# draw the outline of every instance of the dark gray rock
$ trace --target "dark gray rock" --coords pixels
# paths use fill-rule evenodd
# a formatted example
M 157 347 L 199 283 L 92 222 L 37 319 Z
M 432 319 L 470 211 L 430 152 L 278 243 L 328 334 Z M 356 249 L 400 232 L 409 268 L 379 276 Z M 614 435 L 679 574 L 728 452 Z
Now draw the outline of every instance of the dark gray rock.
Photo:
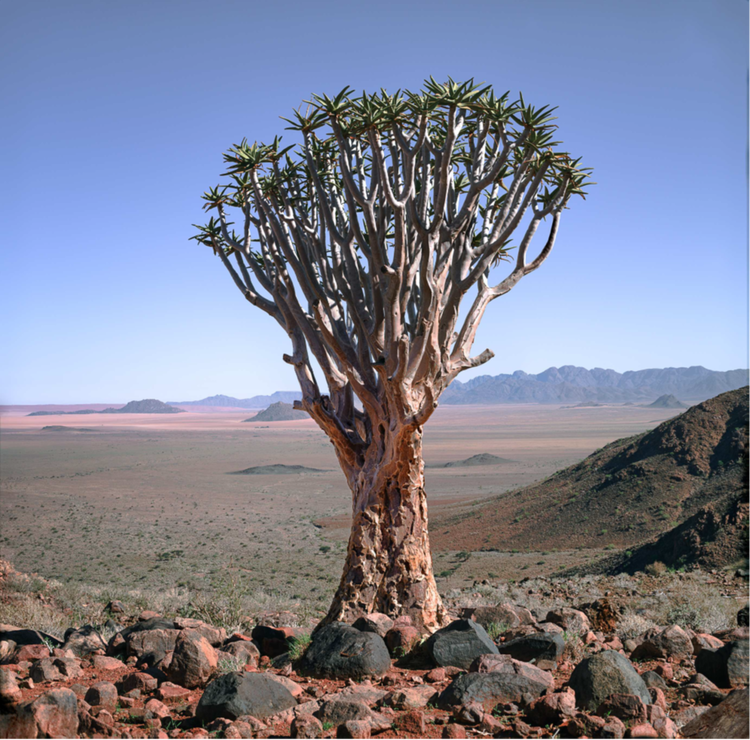
M 261 720 L 295 706 L 297 702 L 287 688 L 270 676 L 259 673 L 229 673 L 220 676 L 209 683 L 196 708 L 196 717 L 201 720 L 211 721 L 219 717 L 223 717 L 234 720 L 244 715 L 250 715 Z
M 391 667 L 390 657 L 384 641 L 378 634 L 371 632 L 362 632 L 342 622 L 333 622 L 321 628 L 314 633 L 312 641 L 300 661 L 297 669 L 299 673 L 316 677 L 353 678 L 382 675 Z
M 321 722 L 333 725 L 338 726 L 350 720 L 369 720 L 373 713 L 367 704 L 360 699 L 353 697 L 340 698 L 336 697 L 323 703 L 320 708 L 315 714 Z
M 750 716 L 748 710 L 748 704 L 749 700 L 748 689 L 733 691 L 724 701 L 708 710 L 690 721 L 681 728 L 683 738 L 750 738 Z
M 107 642 L 103 639 L 98 630 L 93 625 L 85 625 L 78 629 L 72 629 L 67 630 L 64 636 L 65 642 L 62 649 L 70 649 L 76 656 L 83 657 L 100 650 L 105 650 L 107 646 Z
M 702 674 L 710 680 L 720 688 L 737 688 L 748 685 L 748 674 L 750 670 L 750 664 L 747 639 L 740 639 L 728 643 L 721 648 L 715 649 L 704 648 L 695 658 L 695 667 L 697 672 Z
M 746 605 L 740 609 L 737 614 L 737 622 L 738 626 L 750 626 L 750 608 Z
M 526 662 L 535 662 L 546 661 L 552 663 L 556 663 L 563 653 L 565 648 L 565 642 L 562 634 L 552 633 L 536 633 L 516 638 L 503 643 L 498 646 L 499 653 L 509 655 L 514 659 Z
M 629 694 L 639 697 L 646 705 L 652 701 L 647 686 L 628 659 L 620 653 L 613 651 L 604 651 L 590 658 L 584 659 L 575 669 L 567 684 L 575 691 L 577 707 L 594 712 L 611 694 Z
M 657 688 L 663 691 L 667 689 L 668 687 L 662 676 L 653 671 L 647 671 L 640 675 L 642 679 L 648 688 Z
M 472 703 L 479 703 L 489 712 L 496 704 L 529 704 L 546 692 L 554 689 L 554 679 L 550 674 L 526 663 L 516 661 L 506 656 L 496 656 L 489 672 L 463 674 L 455 679 L 438 697 L 438 704 L 444 708 L 456 706 L 466 706 Z
M 462 619 L 455 621 L 434 633 L 425 644 L 425 651 L 437 667 L 453 666 L 468 670 L 474 660 L 481 655 L 498 653 L 497 647 L 480 624 L 472 620 Z
M 127 655 L 136 657 L 140 666 L 158 667 L 165 657 L 167 653 L 174 650 L 177 640 L 181 633 L 178 629 L 155 629 L 132 633 L 127 637 L 126 644 Z

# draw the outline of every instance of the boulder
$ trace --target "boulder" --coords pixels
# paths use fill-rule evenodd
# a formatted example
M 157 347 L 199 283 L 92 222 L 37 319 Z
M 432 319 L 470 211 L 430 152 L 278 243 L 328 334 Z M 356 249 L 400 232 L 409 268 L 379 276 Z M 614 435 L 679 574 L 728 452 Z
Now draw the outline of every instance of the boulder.
M 63 678 L 62 674 L 51 658 L 44 658 L 35 662 L 31 667 L 29 671 L 29 676 L 35 683 L 52 682 L 60 680 Z
M 93 684 L 87 691 L 84 698 L 87 703 L 92 706 L 102 706 L 110 711 L 114 711 L 118 702 L 118 692 L 116 686 L 110 682 L 100 681 Z
M 333 622 L 317 630 L 298 667 L 298 672 L 312 676 L 338 678 L 358 678 L 383 675 L 391 667 L 390 656 L 382 638 L 375 633 L 363 632 L 341 622 Z
M 739 688 L 748 684 L 748 674 L 750 670 L 750 662 L 748 654 L 748 639 L 744 639 L 731 642 L 718 649 L 702 649 L 695 659 L 695 667 L 697 672 L 702 674 L 710 680 L 720 688 Z
M 9 708 L 19 703 L 22 697 L 22 693 L 17 683 L 15 674 L 9 670 L 4 669 L 0 669 L 0 708 Z
M 152 629 L 133 632 L 126 637 L 126 651 L 128 656 L 136 656 L 139 665 L 142 664 L 152 667 L 158 666 L 164 659 L 169 652 L 173 651 L 181 631 L 173 629 Z
M 344 698 L 335 697 L 322 703 L 319 710 L 315 714 L 322 723 L 327 723 L 337 727 L 350 720 L 365 720 L 369 722 L 373 714 L 369 706 L 363 701 L 354 697 Z
M 697 717 L 682 726 L 681 733 L 684 738 L 750 738 L 750 717 L 748 711 L 748 704 L 749 700 L 748 689 L 733 691 L 722 703 L 703 712 Z
M 604 651 L 582 661 L 574 670 L 567 684 L 575 691 L 577 707 L 594 712 L 603 701 L 613 694 L 631 694 L 638 697 L 647 705 L 650 701 L 648 688 L 631 663 L 625 656 L 614 651 Z
M 34 716 L 29 705 L 23 705 L 18 707 L 15 712 L 4 714 L 0 714 L 0 738 L 5 739 L 30 738 L 38 738 L 38 731 Z
M 699 633 L 691 635 L 691 640 L 693 647 L 693 654 L 696 655 L 702 650 L 707 648 L 710 649 L 715 649 L 723 647 L 724 644 L 722 640 L 709 634 Z
M 226 653 L 244 662 L 245 665 L 249 664 L 254 666 L 258 665 L 261 656 L 258 648 L 253 641 L 240 640 L 231 642 L 222 645 L 221 652 Z
M 480 624 L 472 620 L 462 619 L 455 621 L 434 633 L 425 643 L 425 650 L 436 666 L 453 666 L 468 670 L 474 660 L 481 655 L 498 653 L 497 647 Z
M 297 702 L 288 690 L 270 676 L 260 673 L 228 673 L 218 677 L 208 684 L 196 708 L 196 717 L 200 720 L 210 721 L 220 717 L 225 717 L 233 720 L 245 715 L 250 715 L 261 720 L 295 706 Z
M 63 649 L 71 650 L 76 656 L 83 657 L 95 652 L 107 650 L 107 643 L 102 637 L 96 628 L 91 625 L 86 625 L 78 629 L 69 629 L 65 632 Z
M 640 675 L 642 679 L 648 688 L 656 688 L 662 690 L 666 690 L 668 687 L 663 677 L 654 671 L 647 671 Z
M 293 628 L 287 627 L 277 627 L 266 625 L 256 625 L 253 629 L 251 635 L 253 640 L 259 647 L 261 654 L 273 658 L 280 656 L 289 651 L 290 647 L 293 643 L 299 631 Z
M 524 625 L 532 625 L 536 622 L 531 612 L 524 607 L 506 603 L 502 603 L 494 606 L 481 606 L 462 610 L 461 617 L 467 619 L 472 619 L 482 625 L 487 630 L 490 625 L 494 625 L 503 632 Z
M 591 631 L 591 626 L 589 620 L 584 612 L 574 609 L 565 607 L 560 609 L 548 612 L 544 621 L 554 623 L 559 625 L 567 632 L 579 635 Z
M 456 706 L 463 706 L 473 703 L 481 704 L 486 710 L 490 710 L 499 703 L 529 704 L 544 693 L 554 688 L 554 679 L 550 674 L 527 663 L 523 663 L 504 655 L 485 656 L 492 659 L 492 666 L 486 660 L 483 665 L 487 672 L 473 672 L 459 676 L 438 696 L 438 704 L 444 708 Z
M 421 637 L 419 630 L 411 624 L 395 624 L 388 631 L 384 637 L 385 643 L 390 655 L 395 658 L 400 658 L 408 654 L 419 641 Z
M 640 643 L 630 656 L 635 660 L 641 659 L 664 658 L 678 660 L 691 657 L 694 651 L 692 640 L 685 631 L 676 624 L 663 629 L 656 627 L 647 630 L 640 639 Z
M 508 655 L 517 660 L 538 664 L 544 662 L 544 667 L 553 667 L 564 652 L 565 642 L 561 634 L 543 633 L 536 633 L 507 641 L 498 645 L 499 653 Z
M 106 671 L 120 670 L 125 668 L 125 664 L 120 660 L 114 657 L 98 655 L 95 655 L 91 658 L 94 669 Z
M 352 625 L 354 628 L 364 632 L 374 632 L 384 639 L 388 632 L 393 626 L 394 622 L 391 618 L 384 614 L 378 612 L 374 612 L 358 618 Z
M 292 721 L 291 728 L 291 738 L 305 738 L 310 739 L 321 738 L 323 734 L 323 728 L 322 724 L 314 715 L 300 714 Z
M 218 666 L 218 660 L 216 651 L 208 640 L 199 631 L 192 629 L 183 629 L 176 641 L 172 658 L 167 669 L 167 677 L 173 682 L 186 688 L 192 689 L 204 686 L 216 671 Z
M 213 647 L 217 647 L 223 644 L 227 638 L 226 629 L 214 627 L 200 620 L 181 617 L 174 619 L 174 626 L 178 629 L 183 630 L 190 629 L 196 631 L 208 641 Z
M 407 687 L 392 692 L 385 698 L 384 703 L 398 710 L 406 710 L 422 708 L 433 701 L 437 695 L 436 689 L 432 686 L 426 685 L 419 686 Z
M 79 725 L 78 712 L 78 703 L 75 693 L 69 689 L 63 688 L 48 691 L 40 696 L 30 704 L 30 710 L 36 724 L 38 737 L 59 738 L 71 738 L 76 737 Z
M 621 694 L 617 693 L 611 695 L 600 704 L 596 712 L 600 716 L 607 717 L 614 716 L 626 722 L 645 722 L 647 718 L 646 703 L 638 696 L 627 694 Z
M 575 704 L 575 694 L 571 691 L 548 694 L 536 700 L 532 703 L 527 711 L 530 719 L 538 725 L 544 726 L 550 724 L 558 724 L 567 719 L 574 717 L 577 712 Z

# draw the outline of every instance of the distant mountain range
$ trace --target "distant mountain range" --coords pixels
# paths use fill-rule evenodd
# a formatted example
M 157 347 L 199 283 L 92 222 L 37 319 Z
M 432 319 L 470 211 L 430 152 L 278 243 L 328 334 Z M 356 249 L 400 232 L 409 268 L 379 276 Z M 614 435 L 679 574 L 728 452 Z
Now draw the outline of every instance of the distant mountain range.
M 187 405 L 217 407 L 229 407 L 253 409 L 264 409 L 274 403 L 281 402 L 290 404 L 297 400 L 301 400 L 301 393 L 298 391 L 278 391 L 270 395 L 257 395 L 250 398 L 240 399 L 224 395 L 216 395 L 195 401 L 175 402 L 166 402 L 172 406 L 182 406 Z
M 181 413 L 183 410 L 164 403 L 156 399 L 144 399 L 137 401 L 131 401 L 123 407 L 109 407 L 101 410 L 85 409 L 72 411 L 42 410 L 29 413 L 28 416 L 69 415 L 85 415 L 99 413 L 107 414 L 152 413 Z
M 475 404 L 482 405 L 512 403 L 572 403 L 591 402 L 602 403 L 651 402 L 668 393 L 684 401 L 699 402 L 748 384 L 748 370 L 741 369 L 722 372 L 709 370 L 703 367 L 651 369 L 621 373 L 608 369 L 595 368 L 591 370 L 574 366 L 564 366 L 559 368 L 553 367 L 535 375 L 521 371 L 493 376 L 481 376 L 465 382 L 454 381 L 441 397 L 441 402 L 447 404 Z
M 494 376 L 480 376 L 466 382 L 454 381 L 441 397 L 441 403 L 487 405 L 509 403 L 536 403 L 547 404 L 570 403 L 650 403 L 664 395 L 671 395 L 682 401 L 698 402 L 741 387 L 748 384 L 749 371 L 745 368 L 723 372 L 709 370 L 703 367 L 651 369 L 621 373 L 608 369 L 564 366 L 550 368 L 536 375 L 522 371 Z M 262 409 L 279 402 L 290 404 L 301 399 L 300 391 L 278 391 L 270 395 L 258 395 L 243 399 L 222 395 L 216 395 L 195 401 L 167 402 L 173 406 L 196 406 Z

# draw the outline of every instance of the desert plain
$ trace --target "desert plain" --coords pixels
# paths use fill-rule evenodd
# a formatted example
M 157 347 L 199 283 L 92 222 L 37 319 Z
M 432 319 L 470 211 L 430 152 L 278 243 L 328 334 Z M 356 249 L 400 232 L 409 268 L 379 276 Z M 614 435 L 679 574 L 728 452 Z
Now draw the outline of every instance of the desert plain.
M 28 416 L 30 408 L 5 407 L 0 422 L 2 485 L 0 496 L 0 557 L 12 561 L 19 570 L 68 583 L 86 583 L 117 595 L 144 591 L 209 603 L 236 598 L 255 611 L 287 609 L 313 617 L 324 612 L 341 575 L 349 526 L 350 496 L 329 441 L 311 420 L 268 423 L 246 422 L 255 412 L 200 409 L 178 414 L 108 414 Z M 628 406 L 570 407 L 531 405 L 441 406 L 425 427 L 426 484 L 433 532 L 457 510 L 492 496 L 533 483 L 581 459 L 608 442 L 650 429 L 679 411 Z M 489 577 L 511 580 L 529 576 L 543 576 L 598 556 L 607 543 L 599 540 L 589 549 L 547 552 L 451 551 L 449 538 L 441 537 L 442 549 L 432 552 L 439 588 L 445 593 Z M 288 474 L 231 474 L 248 468 L 275 464 L 296 465 L 319 471 Z M 504 460 L 494 465 L 439 467 L 484 452 Z M 42 429 L 60 426 L 84 431 Z

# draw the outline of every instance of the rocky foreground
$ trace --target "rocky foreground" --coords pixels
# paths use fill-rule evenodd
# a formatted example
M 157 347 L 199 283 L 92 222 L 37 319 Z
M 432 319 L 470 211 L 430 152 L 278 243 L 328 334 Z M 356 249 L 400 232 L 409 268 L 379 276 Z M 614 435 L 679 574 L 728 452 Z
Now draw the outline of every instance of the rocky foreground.
M 451 624 L 424 640 L 408 619 L 372 614 L 350 625 L 336 622 L 318 630 L 311 639 L 294 628 L 263 624 L 232 634 L 193 618 L 168 619 L 149 611 L 129 618 L 122 603 L 109 603 L 108 641 L 92 625 L 68 630 L 63 640 L 18 626 L 0 624 L 0 737 L 246 738 L 291 737 L 301 738 L 574 737 L 613 738 L 748 737 L 748 607 L 737 614 L 737 628 L 704 635 L 676 625 L 650 628 L 637 639 L 621 641 L 616 635 L 619 610 L 605 597 L 592 603 L 541 613 L 510 603 L 464 609 Z

